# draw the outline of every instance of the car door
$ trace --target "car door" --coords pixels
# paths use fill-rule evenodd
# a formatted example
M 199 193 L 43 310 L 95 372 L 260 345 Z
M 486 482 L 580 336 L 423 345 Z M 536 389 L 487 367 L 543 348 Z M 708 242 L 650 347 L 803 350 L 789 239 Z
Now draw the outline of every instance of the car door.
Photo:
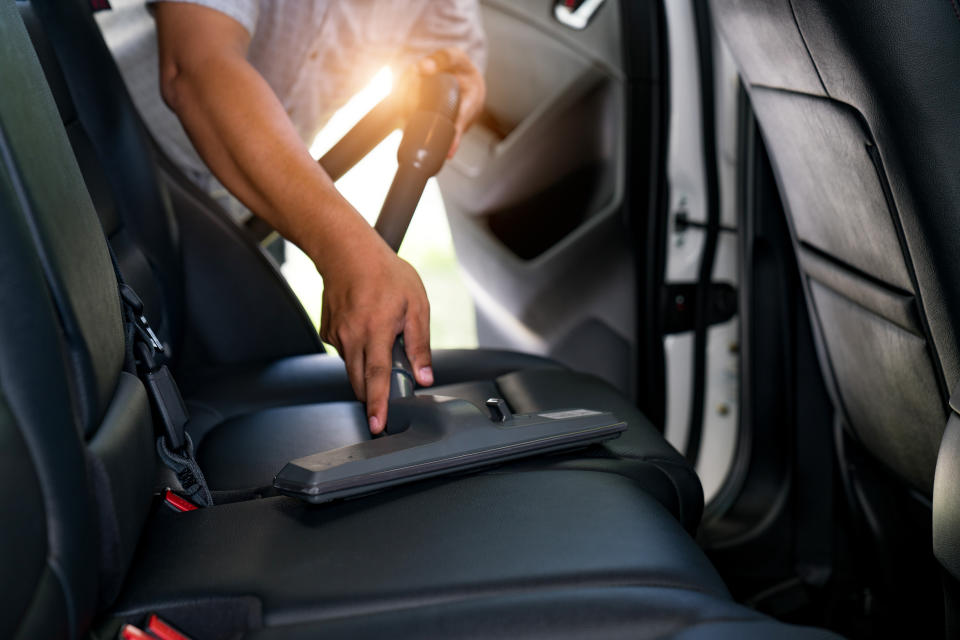
M 647 207 L 654 202 L 657 179 L 647 162 L 635 168 L 644 175 L 628 176 L 627 104 L 637 98 L 637 109 L 652 115 L 659 100 L 659 2 L 620 3 L 613 1 L 570 2 L 482 0 L 483 19 L 489 43 L 486 109 L 479 122 L 466 134 L 458 153 L 440 175 L 440 184 L 458 258 L 476 306 L 479 345 L 546 354 L 574 368 L 594 373 L 636 398 L 638 385 L 638 276 L 634 250 L 637 223 L 645 225 Z M 654 157 L 660 144 L 652 119 L 646 117 L 637 136 Z M 640 26 L 632 36 L 640 46 L 636 61 L 625 53 L 623 33 L 625 17 Z M 632 208 L 630 191 L 635 189 L 642 195 Z

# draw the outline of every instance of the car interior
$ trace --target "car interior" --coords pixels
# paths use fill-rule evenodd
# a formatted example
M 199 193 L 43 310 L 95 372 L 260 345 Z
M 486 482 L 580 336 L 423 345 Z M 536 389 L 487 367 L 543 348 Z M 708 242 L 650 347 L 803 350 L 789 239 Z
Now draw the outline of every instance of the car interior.
M 960 637 L 960 406 L 953 393 L 960 375 L 960 274 L 954 246 L 960 202 L 960 11 L 953 0 L 875 3 L 864 0 L 480 0 L 490 49 L 485 112 L 438 175 L 457 256 L 476 305 L 479 349 L 433 349 L 436 385 L 413 391 L 398 355 L 387 433 L 371 437 L 339 356 L 325 352 L 316 329 L 265 247 L 257 221 L 240 227 L 164 155 L 135 106 L 117 62 L 124 45 L 107 31 L 110 3 L 86 0 L 9 0 L 0 4 L 0 451 L 4 464 L 0 542 L 6 551 L 0 638 L 795 638 Z

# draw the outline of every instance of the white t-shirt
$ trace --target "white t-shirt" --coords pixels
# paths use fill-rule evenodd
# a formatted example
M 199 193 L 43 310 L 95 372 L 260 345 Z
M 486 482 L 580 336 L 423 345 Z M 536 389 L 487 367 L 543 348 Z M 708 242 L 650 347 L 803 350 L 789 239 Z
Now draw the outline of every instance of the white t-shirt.
M 308 145 L 330 117 L 384 65 L 401 68 L 441 48 L 455 46 L 465 50 L 480 70 L 485 67 L 486 47 L 477 0 L 146 0 L 147 5 L 160 1 L 189 2 L 218 10 L 239 22 L 251 35 L 247 57 L 275 92 L 304 142 Z M 112 0 L 113 11 L 97 13 L 98 20 L 135 103 L 149 129 L 166 153 L 188 176 L 227 207 L 236 218 L 247 214 L 219 185 L 193 147 L 175 115 L 165 105 L 160 95 L 155 25 L 144 7 L 144 0 Z

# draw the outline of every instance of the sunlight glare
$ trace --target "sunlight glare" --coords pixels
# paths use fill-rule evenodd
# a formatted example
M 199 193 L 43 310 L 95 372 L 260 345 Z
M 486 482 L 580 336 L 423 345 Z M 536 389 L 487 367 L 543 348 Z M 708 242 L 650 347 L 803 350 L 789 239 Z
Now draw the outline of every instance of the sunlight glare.
M 473 304 L 459 273 L 442 198 L 435 179 L 431 179 L 427 185 L 399 254 L 414 266 L 421 276 L 431 304 L 431 341 L 434 347 L 475 347 L 477 343 Z M 397 152 L 402 136 L 401 131 L 395 131 L 337 182 L 337 189 L 371 225 L 375 221 L 397 169 Z M 337 111 L 310 146 L 310 154 L 318 159 L 349 131 L 365 114 L 390 93 L 393 85 L 393 73 L 386 67 L 375 74 L 370 83 Z M 287 260 L 281 270 L 316 324 L 320 320 L 322 280 L 309 259 L 292 244 L 287 245 Z
M 319 158 L 349 131 L 361 118 L 390 93 L 393 87 L 393 73 L 389 67 L 383 67 L 373 77 L 370 82 L 333 115 L 329 121 L 315 138 L 310 147 L 310 153 L 315 158 Z

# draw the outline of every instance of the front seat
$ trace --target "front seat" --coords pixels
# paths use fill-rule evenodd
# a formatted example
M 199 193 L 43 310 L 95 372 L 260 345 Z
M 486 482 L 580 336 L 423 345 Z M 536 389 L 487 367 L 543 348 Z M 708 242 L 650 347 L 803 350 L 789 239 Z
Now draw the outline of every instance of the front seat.
M 940 608 L 930 552 L 930 505 L 938 452 L 949 412 L 948 399 L 960 380 L 960 265 L 958 261 L 960 194 L 960 15 L 953 0 L 876 2 L 860 0 L 710 0 L 715 19 L 738 64 L 784 200 L 818 343 L 819 358 L 843 427 L 839 434 L 847 487 L 884 562 L 869 565 L 879 572 L 890 607 L 878 606 L 894 619 Z

